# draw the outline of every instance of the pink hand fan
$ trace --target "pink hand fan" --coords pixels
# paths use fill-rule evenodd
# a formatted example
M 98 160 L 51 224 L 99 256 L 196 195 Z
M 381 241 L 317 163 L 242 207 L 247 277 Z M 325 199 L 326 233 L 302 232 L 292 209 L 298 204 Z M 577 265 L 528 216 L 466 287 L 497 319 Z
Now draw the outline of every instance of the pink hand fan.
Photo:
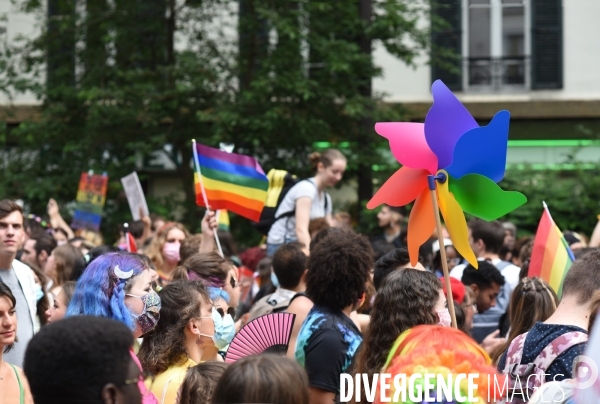
M 226 355 L 225 362 L 232 363 L 244 357 L 264 353 L 274 353 L 284 355 L 287 353 L 292 330 L 296 315 L 289 313 L 271 313 L 256 318 L 245 325 L 235 336 L 229 347 Z

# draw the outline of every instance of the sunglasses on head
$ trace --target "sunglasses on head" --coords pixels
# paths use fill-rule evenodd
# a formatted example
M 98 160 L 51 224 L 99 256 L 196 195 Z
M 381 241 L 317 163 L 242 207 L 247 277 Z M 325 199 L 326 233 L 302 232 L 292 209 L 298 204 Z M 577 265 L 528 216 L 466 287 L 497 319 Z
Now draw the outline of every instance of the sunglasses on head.
M 236 287 L 240 287 L 241 289 L 242 285 L 232 276 L 230 278 L 230 285 L 234 290 Z
M 224 308 L 216 307 L 215 308 L 219 314 L 223 317 L 227 314 L 231 315 L 232 318 L 235 318 L 235 309 L 231 307 L 228 307 L 226 312 L 222 309 Z

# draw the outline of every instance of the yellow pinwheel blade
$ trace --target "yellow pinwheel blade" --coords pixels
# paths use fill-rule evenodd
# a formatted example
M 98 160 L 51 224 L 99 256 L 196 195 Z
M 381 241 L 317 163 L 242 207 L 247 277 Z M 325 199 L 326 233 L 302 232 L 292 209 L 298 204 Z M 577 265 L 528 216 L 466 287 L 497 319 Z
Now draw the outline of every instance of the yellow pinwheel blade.
M 458 252 L 472 265 L 476 268 L 478 267 L 477 260 L 469 244 L 468 235 L 468 228 L 464 214 L 460 206 L 452 194 L 448 191 L 448 181 L 442 183 L 437 183 L 437 187 L 439 206 L 451 239 Z

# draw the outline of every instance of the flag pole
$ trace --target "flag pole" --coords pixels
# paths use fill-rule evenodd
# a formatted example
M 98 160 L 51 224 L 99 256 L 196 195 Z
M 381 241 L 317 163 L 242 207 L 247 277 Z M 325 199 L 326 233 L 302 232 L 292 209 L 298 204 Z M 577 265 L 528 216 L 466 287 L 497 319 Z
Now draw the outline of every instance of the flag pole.
M 125 233 L 125 237 L 127 249 L 128 250 L 126 251 L 131 253 L 131 248 L 129 238 L 129 226 L 127 222 L 126 221 L 123 225 Z
M 201 172 L 195 139 L 192 139 L 193 147 L 193 155 L 197 173 L 198 174 L 199 182 L 204 203 L 209 214 L 211 210 L 203 183 Z M 219 253 L 224 259 L 224 256 L 220 242 L 218 237 L 217 230 L 213 230 L 215 241 L 218 248 Z
M 447 303 L 452 323 L 452 328 L 457 328 L 457 324 L 454 304 L 449 273 L 442 229 L 436 192 L 436 181 L 443 183 L 447 180 L 447 176 L 443 173 L 439 173 L 438 175 L 428 175 L 428 185 L 431 193 L 432 201 L 440 251 L 442 267 L 444 275 L 447 298 Z

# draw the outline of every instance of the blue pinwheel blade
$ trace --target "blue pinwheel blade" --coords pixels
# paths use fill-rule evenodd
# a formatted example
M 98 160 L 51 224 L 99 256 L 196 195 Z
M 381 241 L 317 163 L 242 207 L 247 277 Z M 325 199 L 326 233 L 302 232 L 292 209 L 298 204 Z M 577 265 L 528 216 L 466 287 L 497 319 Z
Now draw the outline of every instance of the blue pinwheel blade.
M 497 113 L 488 125 L 470 130 L 459 139 L 454 150 L 453 163 L 447 168 L 447 172 L 453 177 L 457 179 L 469 174 L 478 174 L 489 178 L 497 183 L 503 179 L 505 172 L 510 114 L 509 112 L 504 110 Z

